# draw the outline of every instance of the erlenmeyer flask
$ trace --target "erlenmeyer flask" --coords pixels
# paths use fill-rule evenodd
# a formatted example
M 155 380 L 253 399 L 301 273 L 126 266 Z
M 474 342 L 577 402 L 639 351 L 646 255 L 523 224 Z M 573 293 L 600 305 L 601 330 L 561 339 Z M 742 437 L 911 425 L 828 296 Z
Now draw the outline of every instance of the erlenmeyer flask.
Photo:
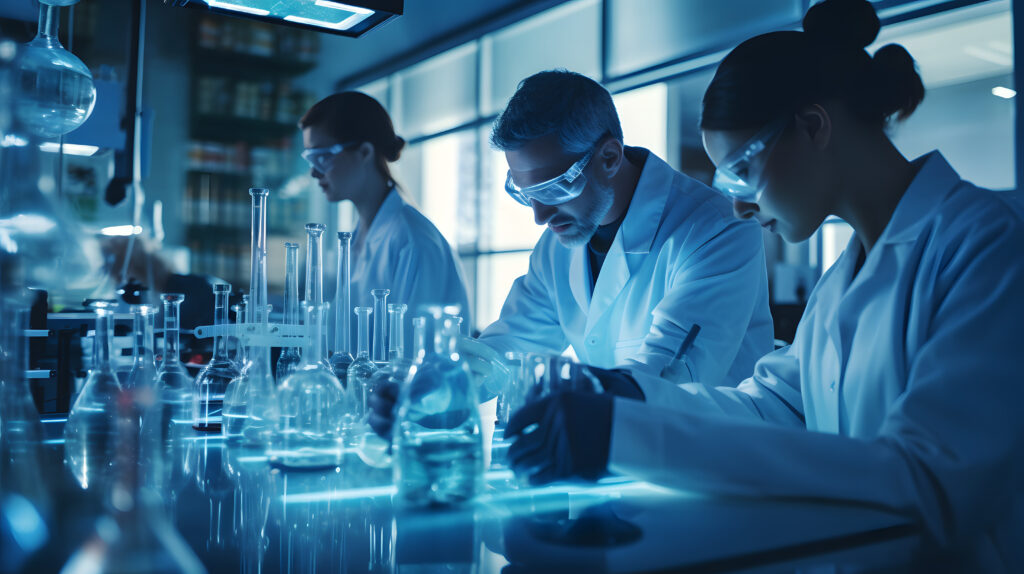
M 192 380 L 179 358 L 179 326 L 180 306 L 186 296 L 182 294 L 166 293 L 161 295 L 164 315 L 164 339 L 162 357 L 157 373 L 157 395 L 154 404 L 144 412 L 142 433 L 143 437 L 143 472 L 147 485 L 159 492 L 168 492 L 173 500 L 177 490 L 187 482 L 186 460 L 188 439 L 192 434 Z
M 141 455 L 137 422 L 142 414 L 131 390 L 125 390 L 118 398 L 119 411 L 117 439 L 116 472 L 107 512 L 97 523 L 97 533 L 72 555 L 62 572 L 113 572 L 131 574 L 155 573 L 188 574 L 206 572 L 199 560 L 164 514 L 153 493 L 142 487 L 137 461 Z
M 221 432 L 226 391 L 230 382 L 240 375 L 236 365 L 227 358 L 227 336 L 215 334 L 213 356 L 196 377 L 192 397 L 193 429 L 204 432 Z M 214 321 L 215 326 L 227 326 L 227 304 L 231 288 L 231 284 L 221 283 L 213 286 L 215 300 Z M 240 432 L 243 418 L 233 417 L 227 422 L 235 428 L 225 429 L 225 435 Z
M 36 37 L 23 47 L 17 65 L 15 102 L 15 113 L 20 122 L 35 135 L 46 138 L 54 138 L 67 133 L 82 125 L 92 112 L 95 103 L 96 93 L 91 73 L 82 61 L 63 48 L 57 37 L 59 14 L 57 6 L 66 3 L 53 0 L 40 0 L 39 26 Z
M 299 247 L 298 243 L 285 242 L 286 256 L 285 262 L 286 270 L 284 301 L 284 324 L 291 325 L 296 325 L 300 324 L 298 290 L 298 267 L 297 252 Z M 277 381 L 281 381 L 298 366 L 300 359 L 299 349 L 295 347 L 287 347 L 282 350 L 276 365 L 275 376 Z
M 70 410 L 64 430 L 65 446 L 65 463 L 80 486 L 85 489 L 93 488 L 97 485 L 108 485 L 113 467 L 117 426 L 116 398 L 121 388 L 113 368 L 111 357 L 113 334 L 113 318 L 116 301 L 92 301 L 91 306 L 97 315 L 94 341 L 93 366 L 82 389 Z
M 252 358 L 250 362 L 250 368 L 241 377 L 245 379 L 239 384 L 232 382 L 229 391 L 232 387 L 243 390 L 241 401 L 245 414 L 244 422 L 241 429 L 241 438 L 244 445 L 256 447 L 265 447 L 270 445 L 276 430 L 279 413 L 278 397 L 270 367 L 270 347 L 263 345 L 254 345 L 249 348 L 249 354 Z M 260 324 L 268 325 L 271 305 L 264 305 L 264 311 L 260 316 Z M 230 401 L 226 399 L 225 403 L 231 412 L 236 408 L 237 401 L 233 396 Z M 232 434 L 226 438 L 235 439 Z
M 304 309 L 307 334 L 301 367 L 284 379 L 279 389 L 280 414 L 274 448 L 270 455 L 270 464 L 285 468 L 320 469 L 336 467 L 341 463 L 342 443 L 339 434 L 341 427 L 340 416 L 348 410 L 350 390 L 343 389 L 331 370 L 319 359 L 322 355 L 324 305 L 306 305 Z
M 347 378 L 348 382 L 348 390 L 357 400 L 356 406 L 352 414 L 356 423 L 362 423 L 367 414 L 367 389 L 374 374 L 379 367 L 371 360 L 369 350 L 369 319 L 374 310 L 369 307 L 356 307 L 354 311 L 358 321 L 357 354 L 355 359 L 349 367 Z
M 336 318 L 334 347 L 334 351 L 329 358 L 332 369 L 344 388 L 348 389 L 347 378 L 349 366 L 354 359 L 351 347 L 351 278 L 350 263 L 351 241 L 352 234 L 348 232 L 338 232 L 339 247 L 338 268 L 334 309 Z
M 440 307 L 432 307 L 431 312 L 435 319 L 434 352 L 424 358 L 400 393 L 396 418 L 394 480 L 398 490 L 396 497 L 397 504 L 418 507 L 456 504 L 474 497 L 481 487 L 483 470 L 483 447 L 477 397 L 468 365 L 457 351 L 458 327 L 451 314 L 445 314 Z

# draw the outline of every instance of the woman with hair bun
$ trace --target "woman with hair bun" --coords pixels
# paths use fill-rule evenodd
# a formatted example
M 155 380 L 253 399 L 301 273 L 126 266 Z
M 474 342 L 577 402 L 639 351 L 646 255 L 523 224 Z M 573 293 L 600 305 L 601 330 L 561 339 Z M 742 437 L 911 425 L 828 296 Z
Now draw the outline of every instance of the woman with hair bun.
M 704 97 L 701 125 L 706 149 L 717 169 L 713 185 L 732 200 L 737 218 L 754 219 L 792 243 L 805 240 L 831 215 L 851 224 L 856 235 L 812 292 L 792 345 L 761 358 L 752 376 L 735 388 L 689 384 L 676 387 L 635 377 L 645 402 L 617 398 L 603 411 L 598 397 L 567 394 L 515 414 L 506 435 L 538 422 L 538 431 L 522 436 L 508 451 L 516 470 L 530 472 L 547 467 L 549 475 L 584 476 L 603 469 L 657 483 L 718 493 L 844 501 L 888 509 L 914 520 L 931 541 L 967 563 L 943 562 L 954 571 L 1024 572 L 1024 420 L 1018 399 L 1022 378 L 1019 358 L 1024 339 L 1024 217 L 1009 198 L 962 180 L 938 150 L 911 161 L 903 157 L 885 133 L 890 122 L 910 116 L 925 94 L 912 57 L 899 45 L 887 45 L 871 55 L 865 50 L 880 30 L 875 10 L 867 0 L 827 0 L 810 8 L 801 31 L 770 32 L 742 43 L 723 59 Z M 601 457 L 595 442 L 571 425 L 604 412 L 613 424 Z
M 303 156 L 311 166 L 311 173 L 329 202 L 352 200 L 359 218 L 352 240 L 352 306 L 372 306 L 371 289 L 390 289 L 389 302 L 407 304 L 411 313 L 419 313 L 419 306 L 430 304 L 459 304 L 468 323 L 471 312 L 461 267 L 451 247 L 433 223 L 406 201 L 391 173 L 390 164 L 398 160 L 406 142 L 395 133 L 391 118 L 381 104 L 368 95 L 358 92 L 342 92 L 331 95 L 312 106 L 300 120 L 305 150 Z M 411 330 L 407 330 L 407 343 L 411 342 Z

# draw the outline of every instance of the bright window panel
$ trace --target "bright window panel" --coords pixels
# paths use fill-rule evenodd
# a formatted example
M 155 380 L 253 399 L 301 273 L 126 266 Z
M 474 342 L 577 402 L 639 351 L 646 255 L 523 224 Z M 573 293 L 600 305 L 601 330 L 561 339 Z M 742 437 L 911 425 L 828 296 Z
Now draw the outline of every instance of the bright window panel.
M 394 75 L 393 86 L 393 118 L 397 123 L 396 129 L 407 139 L 438 133 L 471 121 L 476 118 L 477 102 L 477 43 L 470 43 L 441 54 Z
M 477 313 L 476 322 L 481 330 L 498 318 L 503 304 L 515 280 L 526 273 L 529 267 L 530 252 L 519 252 L 488 255 L 482 255 L 477 259 L 478 271 L 476 284 L 477 290 Z
M 508 168 L 504 153 L 491 148 L 488 142 L 490 126 L 480 131 L 480 156 L 483 163 L 481 189 L 481 217 L 483 226 L 480 232 L 480 250 L 499 251 L 519 249 L 532 249 L 546 228 L 535 223 L 532 209 L 518 203 L 507 194 L 504 189 Z
M 660 83 L 614 95 L 613 97 L 623 131 L 625 145 L 645 147 L 664 160 L 667 156 L 668 138 L 668 90 L 666 84 Z
M 501 112 L 515 91 L 520 81 L 537 72 L 557 68 L 565 68 L 599 80 L 601 75 L 600 62 L 600 3 L 596 0 L 576 0 L 548 10 L 485 37 L 482 41 L 481 113 L 485 116 Z
M 477 236 L 476 197 L 477 193 L 476 174 L 476 156 L 475 151 L 477 144 L 475 130 L 467 130 L 428 140 L 422 143 L 420 198 L 422 211 L 442 233 L 452 246 L 474 245 Z

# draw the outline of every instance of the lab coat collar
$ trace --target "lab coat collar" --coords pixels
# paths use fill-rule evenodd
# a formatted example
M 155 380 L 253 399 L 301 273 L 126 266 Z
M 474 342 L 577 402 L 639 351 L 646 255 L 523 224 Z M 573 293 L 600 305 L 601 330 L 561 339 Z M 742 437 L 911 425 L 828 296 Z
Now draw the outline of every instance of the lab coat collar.
M 384 200 L 373 219 L 367 231 L 364 246 L 381 241 L 385 236 L 382 230 L 386 228 L 389 222 L 394 221 L 400 211 L 405 204 L 396 188 L 392 185 Z M 361 227 L 358 223 L 353 233 L 353 242 L 355 243 L 357 238 L 362 231 Z
M 641 158 L 646 157 L 637 185 L 618 234 L 623 252 L 627 254 L 645 254 L 649 253 L 660 226 L 665 205 L 672 190 L 672 185 L 676 172 L 663 160 L 644 148 L 626 147 L 627 157 Z
M 952 192 L 961 180 L 959 176 L 939 151 L 933 151 L 911 162 L 917 169 L 917 173 L 898 204 L 889 222 L 878 241 L 879 244 L 891 244 L 912 241 L 918 237 L 921 228 L 927 220 L 927 214 L 938 208 L 944 198 Z

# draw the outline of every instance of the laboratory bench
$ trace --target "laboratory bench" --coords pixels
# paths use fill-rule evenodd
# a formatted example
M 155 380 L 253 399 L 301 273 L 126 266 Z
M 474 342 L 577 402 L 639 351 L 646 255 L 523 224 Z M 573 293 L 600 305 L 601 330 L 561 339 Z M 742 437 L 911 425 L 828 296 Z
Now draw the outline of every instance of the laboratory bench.
M 189 438 L 173 485 L 160 495 L 157 505 L 210 573 L 392 572 L 776 572 L 809 571 L 906 572 L 920 564 L 923 546 L 920 530 L 904 518 L 879 509 L 818 501 L 705 496 L 611 476 L 596 483 L 526 487 L 496 461 L 485 475 L 486 489 L 471 503 L 455 508 L 411 510 L 394 507 L 391 469 L 366 465 L 357 448 L 345 452 L 339 469 L 299 472 L 271 468 L 263 451 L 226 445 L 220 436 L 195 432 Z M 95 533 L 104 504 L 96 494 L 82 491 L 62 466 L 62 419 L 44 419 L 47 467 L 55 481 L 54 518 L 46 545 L 23 565 L 24 572 L 57 572 Z M 500 461 L 505 446 L 498 439 L 491 454 Z

